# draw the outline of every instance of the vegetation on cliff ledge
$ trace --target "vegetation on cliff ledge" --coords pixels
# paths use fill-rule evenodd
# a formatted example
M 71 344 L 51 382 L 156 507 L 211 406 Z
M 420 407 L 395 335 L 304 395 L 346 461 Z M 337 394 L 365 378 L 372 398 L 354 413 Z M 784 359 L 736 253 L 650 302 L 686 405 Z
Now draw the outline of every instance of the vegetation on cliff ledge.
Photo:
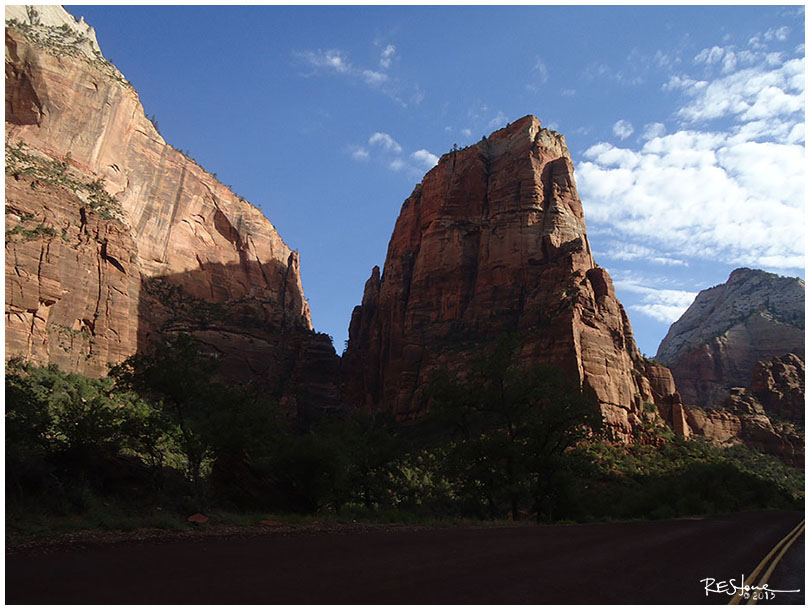
M 114 65 L 102 55 L 101 51 L 94 45 L 92 40 L 67 24 L 57 26 L 42 24 L 39 13 L 34 6 L 26 6 L 28 21 L 24 22 L 14 18 L 6 20 L 6 28 L 15 30 L 21 33 L 27 42 L 44 50 L 48 53 L 57 57 L 68 56 L 82 58 L 98 68 L 115 81 L 132 90 L 132 86 Z M 85 49 L 90 53 L 86 54 Z
M 65 160 L 57 160 L 29 152 L 28 147 L 20 140 L 15 146 L 6 141 L 5 150 L 5 172 L 8 177 L 30 176 L 33 180 L 32 189 L 37 181 L 63 187 L 74 193 L 86 204 L 88 209 L 105 219 L 119 221 L 124 217 L 120 202 L 106 191 L 103 177 L 87 182 L 71 172 L 69 155 Z M 9 232 L 5 232 L 8 238 Z
M 541 521 L 661 518 L 760 508 L 795 508 L 803 503 L 803 474 L 774 459 L 741 447 L 723 450 L 702 442 L 679 439 L 629 447 L 612 445 L 601 438 L 601 418 L 593 402 L 551 369 L 527 371 L 512 367 L 507 348 L 485 356 L 462 378 L 442 372 L 432 387 L 433 415 L 416 427 L 403 428 L 382 415 L 356 412 L 305 421 L 285 418 L 270 398 L 216 381 L 216 361 L 188 336 L 180 335 L 172 343 L 157 345 L 113 368 L 109 376 L 98 380 L 11 360 L 6 369 L 6 472 L 7 524 L 12 532 L 34 533 L 74 527 L 131 528 L 141 526 L 182 527 L 185 516 L 198 511 L 233 522 L 233 515 L 317 515 L 321 518 L 395 521 L 536 519 Z

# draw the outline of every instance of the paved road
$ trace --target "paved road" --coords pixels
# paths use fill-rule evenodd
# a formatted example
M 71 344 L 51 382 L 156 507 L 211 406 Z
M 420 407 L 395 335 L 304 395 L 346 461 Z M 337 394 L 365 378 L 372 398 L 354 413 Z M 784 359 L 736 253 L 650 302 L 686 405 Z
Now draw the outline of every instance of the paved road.
M 558 526 L 525 526 L 494 528 L 394 529 L 357 532 L 270 534 L 244 538 L 97 545 L 86 548 L 6 554 L 6 603 L 139 604 L 211 604 L 510 603 L 729 603 L 728 595 L 706 594 L 701 579 L 727 580 L 751 570 L 804 516 L 797 512 L 763 511 L 692 520 Z M 799 570 L 803 581 L 803 555 Z
M 800 590 L 800 593 L 783 593 L 775 594 L 773 599 L 758 601 L 758 604 L 779 605 L 789 604 L 804 605 L 805 601 L 805 587 L 804 564 L 805 555 L 804 534 L 802 534 L 788 550 L 768 579 L 769 590 L 791 591 Z

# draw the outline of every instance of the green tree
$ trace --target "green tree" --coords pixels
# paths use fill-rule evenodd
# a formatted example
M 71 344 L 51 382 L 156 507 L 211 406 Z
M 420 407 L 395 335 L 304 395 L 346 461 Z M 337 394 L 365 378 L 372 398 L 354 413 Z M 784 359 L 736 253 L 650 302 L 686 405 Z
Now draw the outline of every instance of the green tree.
M 459 484 L 460 495 L 492 518 L 498 511 L 498 506 L 505 500 L 513 520 L 519 519 L 522 499 L 529 494 L 537 518 L 552 518 L 567 474 L 574 472 L 568 450 L 584 439 L 601 432 L 602 416 L 596 402 L 584 393 L 577 382 L 568 380 L 553 366 L 524 367 L 514 361 L 519 339 L 511 334 L 502 337 L 492 351 L 477 360 L 466 377 L 439 371 L 432 385 L 432 419 L 439 426 L 453 433 L 455 438 L 447 465 Z
M 93 379 L 77 374 L 63 372 L 55 365 L 39 367 L 12 360 L 6 369 L 6 423 L 7 441 L 11 447 L 31 451 L 37 446 L 47 453 L 66 453 L 85 456 L 101 453 L 114 453 L 120 450 L 124 440 L 123 425 L 129 415 L 128 404 L 124 404 L 112 393 L 112 382 L 108 379 Z
M 216 358 L 204 354 L 199 343 L 188 335 L 181 333 L 169 342 L 153 344 L 147 351 L 134 355 L 110 370 L 110 375 L 115 381 L 116 389 L 123 392 L 132 391 L 151 401 L 154 406 L 163 413 L 170 426 L 169 433 L 186 462 L 187 473 L 194 487 L 197 501 L 201 503 L 203 495 L 203 464 L 213 456 L 213 439 L 222 429 L 218 428 L 216 415 L 229 391 L 222 384 L 212 380 L 217 368 Z
M 380 413 L 375 414 L 363 411 L 355 411 L 350 413 L 325 418 L 317 428 L 317 434 L 326 442 L 338 449 L 342 471 L 336 483 L 334 502 L 337 511 L 344 503 L 359 501 L 371 510 L 375 505 L 389 500 L 388 494 L 394 462 L 401 454 L 401 445 L 393 432 L 393 420 Z

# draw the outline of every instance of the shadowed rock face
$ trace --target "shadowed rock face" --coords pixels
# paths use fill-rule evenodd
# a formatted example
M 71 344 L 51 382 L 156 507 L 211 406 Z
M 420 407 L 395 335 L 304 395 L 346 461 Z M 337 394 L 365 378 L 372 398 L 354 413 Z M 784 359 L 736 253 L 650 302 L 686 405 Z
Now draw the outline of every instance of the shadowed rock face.
M 519 358 L 524 364 L 551 363 L 595 393 L 616 436 L 629 440 L 640 420 L 643 403 L 655 400 L 625 312 L 616 298 L 611 278 L 592 259 L 582 208 L 573 177 L 573 167 L 563 136 L 541 127 L 536 117 L 526 116 L 473 146 L 444 155 L 403 205 L 390 242 L 383 272 L 375 267 L 365 287 L 362 305 L 353 311 L 347 351 L 343 361 L 345 391 L 348 403 L 389 411 L 405 421 L 421 417 L 427 408 L 422 392 L 439 366 L 458 372 L 503 333 L 517 333 L 520 338 Z M 659 376 L 668 378 L 656 386 L 670 397 L 675 389 L 668 371 L 662 366 Z
M 798 468 L 804 469 L 804 428 L 789 422 L 776 420 L 769 411 L 752 392 L 745 388 L 732 388 L 728 396 L 719 408 L 686 407 L 685 412 L 686 420 L 693 433 L 722 446 L 728 446 L 741 443 L 777 457 L 789 465 Z
M 805 417 L 805 365 L 803 359 L 794 354 L 789 354 L 769 360 L 758 362 L 753 372 L 750 385 L 750 390 L 758 399 L 768 413 L 804 427 Z
M 732 387 L 748 387 L 756 362 L 791 353 L 804 357 L 804 281 L 798 278 L 783 277 L 762 271 L 743 268 L 732 272 L 727 283 L 700 292 L 693 303 L 678 321 L 673 324 L 659 347 L 656 358 L 670 368 L 685 403 L 705 406 L 722 404 Z
M 295 360 L 307 353 L 337 369 L 337 359 L 327 337 L 314 335 L 300 277 L 298 253 L 291 250 L 260 211 L 236 195 L 188 157 L 168 145 L 145 115 L 136 92 L 98 50 L 93 30 L 54 5 L 33 16 L 23 7 L 6 7 L 6 19 L 16 19 L 6 31 L 6 357 L 21 356 L 40 364 L 56 363 L 66 369 L 93 375 L 105 374 L 108 362 L 119 362 L 165 332 L 190 331 L 221 355 L 234 377 L 253 371 L 261 383 L 283 371 L 290 383 L 294 377 L 305 377 Z M 221 314 L 220 330 L 216 332 L 172 310 L 172 297 Z M 268 348 L 260 356 L 257 344 Z

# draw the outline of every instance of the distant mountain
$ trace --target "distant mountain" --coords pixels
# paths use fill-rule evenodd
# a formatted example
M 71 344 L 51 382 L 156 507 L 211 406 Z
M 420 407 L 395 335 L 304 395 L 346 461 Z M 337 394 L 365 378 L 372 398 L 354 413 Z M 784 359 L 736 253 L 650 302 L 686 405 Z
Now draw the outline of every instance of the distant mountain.
M 721 405 L 729 395 L 731 387 L 748 387 L 754 370 L 758 362 L 793 353 L 804 359 L 804 303 L 805 283 L 801 278 L 785 277 L 759 270 L 741 268 L 733 271 L 726 283 L 701 291 L 682 317 L 672 325 L 658 349 L 656 359 L 671 369 L 684 403 L 703 406 Z

